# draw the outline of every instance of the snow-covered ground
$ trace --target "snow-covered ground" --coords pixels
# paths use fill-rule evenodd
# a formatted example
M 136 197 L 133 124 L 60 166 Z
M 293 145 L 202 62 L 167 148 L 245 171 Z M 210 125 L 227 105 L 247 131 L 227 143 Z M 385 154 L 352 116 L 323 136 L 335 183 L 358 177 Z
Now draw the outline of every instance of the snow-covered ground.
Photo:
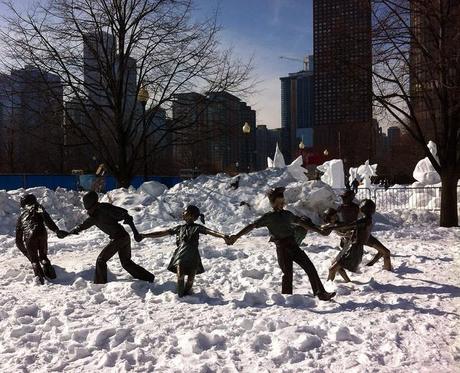
M 375 235 L 393 251 L 394 273 L 383 271 L 380 262 L 373 267 L 362 267 L 361 274 L 350 274 L 354 283 L 326 283 L 327 290 L 337 290 L 335 301 L 322 302 L 312 297 L 308 279 L 299 267 L 295 266 L 294 296 L 280 295 L 281 272 L 277 264 L 275 250 L 262 228 L 228 248 L 222 240 L 202 236 L 200 248 L 206 272 L 197 277 L 194 295 L 178 299 L 175 290 L 175 276 L 165 269 L 175 245 L 172 237 L 133 243 L 133 260 L 156 274 L 155 285 L 131 279 L 115 257 L 109 263 L 111 283 L 95 286 L 92 281 L 96 256 L 109 239 L 96 229 L 59 241 L 52 232 L 49 239 L 50 257 L 57 270 L 58 279 L 37 286 L 26 260 L 14 245 L 14 223 L 17 216 L 17 202 L 23 190 L 0 193 L 0 372 L 50 372 L 55 371 L 98 372 L 241 372 L 454 372 L 460 370 L 460 303 L 460 230 L 436 227 L 438 216 L 433 212 L 401 211 L 383 212 L 376 217 Z M 179 212 L 188 203 L 195 203 L 207 214 L 209 227 L 228 233 L 236 231 L 268 208 L 263 193 L 268 185 L 289 185 L 287 193 L 289 209 L 319 219 L 318 212 L 335 202 L 329 188 L 319 183 L 297 184 L 281 171 L 273 170 L 241 179 L 239 190 L 232 190 L 226 177 L 203 178 L 184 183 L 166 191 L 152 187 L 139 191 L 114 191 L 103 197 L 129 209 L 141 231 L 173 226 L 179 223 Z M 54 191 L 38 188 L 33 191 L 61 228 L 69 229 L 84 218 L 79 194 L 62 190 Z M 321 278 L 325 280 L 330 262 L 337 253 L 338 236 L 321 237 L 310 232 L 304 242 L 304 248 L 317 268 Z M 372 257 L 373 251 L 369 247 L 363 263 Z M 240 206 L 241 200 L 252 206 Z

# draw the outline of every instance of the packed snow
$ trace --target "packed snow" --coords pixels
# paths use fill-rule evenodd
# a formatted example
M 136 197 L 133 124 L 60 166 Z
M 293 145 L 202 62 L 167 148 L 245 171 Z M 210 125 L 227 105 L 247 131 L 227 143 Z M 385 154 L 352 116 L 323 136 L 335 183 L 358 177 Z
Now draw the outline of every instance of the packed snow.
M 343 161 L 340 159 L 334 159 L 325 162 L 321 165 L 317 166 L 318 170 L 323 173 L 321 180 L 327 184 L 334 188 L 345 188 L 345 184 L 344 169 Z
M 413 172 L 413 176 L 416 181 L 416 186 L 435 185 L 441 182 L 440 176 L 433 166 L 429 158 L 425 157 L 417 163 L 415 167 Z M 439 162 L 439 159 L 437 155 L 437 146 L 433 141 L 429 141 L 427 146 L 434 158 Z
M 105 285 L 92 284 L 95 259 L 109 238 L 95 228 L 59 241 L 52 232 L 49 236 L 49 256 L 56 269 L 57 279 L 38 286 L 27 261 L 14 245 L 14 226 L 19 210 L 18 198 L 26 192 L 33 192 L 62 229 L 70 229 L 85 218 L 80 192 L 35 188 L 31 190 L 0 191 L 0 372 L 98 371 L 103 372 L 331 372 L 454 372 L 459 370 L 460 355 L 459 326 L 459 282 L 460 230 L 437 227 L 438 214 L 428 210 L 408 210 L 380 211 L 376 216 L 374 233 L 393 253 L 394 272 L 383 271 L 381 261 L 373 267 L 362 267 L 359 274 L 350 274 L 353 282 L 346 284 L 340 281 L 324 283 L 327 289 L 338 291 L 332 302 L 322 302 L 312 296 L 307 276 L 295 264 L 294 295 L 280 295 L 281 278 L 274 247 L 264 229 L 259 229 L 231 246 L 216 238 L 202 236 L 200 250 L 206 272 L 197 277 L 193 295 L 178 299 L 175 288 L 175 275 L 165 270 L 175 246 L 173 237 L 133 242 L 133 260 L 156 274 L 156 283 L 150 284 L 133 279 L 122 269 L 117 256 L 109 262 L 109 283 Z M 288 209 L 300 215 L 307 215 L 320 224 L 323 209 L 337 204 L 338 198 L 329 186 L 320 181 L 300 182 L 286 169 L 273 168 L 241 177 L 238 190 L 232 187 L 234 179 L 224 175 L 197 178 L 167 189 L 157 183 L 145 184 L 139 189 L 113 190 L 100 198 L 128 209 L 140 231 L 158 230 L 180 224 L 180 213 L 187 204 L 195 204 L 205 213 L 208 227 L 226 233 L 234 233 L 270 208 L 264 193 L 269 187 L 286 186 Z M 334 234 L 324 237 L 309 232 L 302 246 L 317 268 L 321 279 L 326 280 L 328 267 L 338 251 L 338 237 Z M 376 252 L 367 247 L 363 264 Z

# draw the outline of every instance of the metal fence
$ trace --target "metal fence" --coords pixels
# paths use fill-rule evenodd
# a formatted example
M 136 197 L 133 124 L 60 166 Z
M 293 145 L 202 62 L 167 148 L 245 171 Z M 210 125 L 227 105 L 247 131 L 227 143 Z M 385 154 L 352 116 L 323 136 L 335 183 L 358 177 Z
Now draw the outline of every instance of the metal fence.
M 439 210 L 440 208 L 441 187 L 409 187 L 407 188 L 389 188 L 386 190 L 383 188 L 378 188 L 374 190 L 374 199 L 378 208 L 382 210 L 405 209 L 416 209 Z
M 371 189 L 369 188 L 358 188 L 356 192 L 356 199 L 360 200 L 367 199 L 374 199 L 373 193 Z M 338 195 L 341 195 L 344 191 L 348 190 L 346 188 L 342 188 L 340 189 L 334 189 Z
M 356 199 L 360 200 L 368 198 L 374 200 L 378 209 L 382 210 L 405 209 L 413 209 L 436 210 L 440 210 L 441 192 L 442 187 L 392 187 L 387 189 L 383 188 L 377 188 L 373 189 L 365 188 L 358 188 L 356 195 Z M 337 194 L 341 194 L 345 189 L 336 189 Z M 460 186 L 457 189 L 457 194 L 460 195 Z

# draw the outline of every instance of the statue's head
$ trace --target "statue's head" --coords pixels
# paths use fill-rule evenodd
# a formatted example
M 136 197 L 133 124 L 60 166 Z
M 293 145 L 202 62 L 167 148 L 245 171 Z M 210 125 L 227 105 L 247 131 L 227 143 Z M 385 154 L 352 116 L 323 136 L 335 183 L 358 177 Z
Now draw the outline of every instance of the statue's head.
M 273 189 L 272 189 L 267 192 L 267 196 L 273 209 L 276 210 L 281 210 L 284 208 L 285 204 L 284 194 L 285 188 L 283 187 L 277 187 Z
M 374 202 L 372 200 L 368 199 L 363 199 L 365 200 L 362 200 L 359 207 L 360 207 L 361 214 L 362 213 L 366 216 L 368 216 L 373 215 L 376 211 L 376 206 Z
M 96 192 L 92 191 L 89 192 L 83 196 L 83 203 L 84 207 L 88 212 L 94 208 L 97 205 L 98 201 L 98 195 Z
M 323 219 L 326 223 L 335 224 L 338 222 L 338 217 L 337 210 L 333 208 L 327 208 L 323 213 Z
M 348 189 L 341 194 L 341 196 L 343 203 L 348 204 L 350 204 L 353 200 L 355 196 L 354 190 Z
M 35 195 L 33 194 L 27 194 L 20 198 L 20 205 L 23 209 L 24 208 L 27 206 L 32 206 L 38 204 L 38 202 Z

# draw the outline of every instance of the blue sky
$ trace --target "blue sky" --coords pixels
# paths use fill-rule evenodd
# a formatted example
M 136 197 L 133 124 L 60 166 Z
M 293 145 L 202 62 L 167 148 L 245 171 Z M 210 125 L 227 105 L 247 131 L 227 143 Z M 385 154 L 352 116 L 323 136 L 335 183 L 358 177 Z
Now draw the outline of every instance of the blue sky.
M 210 12 L 214 9 L 219 8 L 219 20 L 223 28 L 222 35 L 225 44 L 234 46 L 235 53 L 242 57 L 254 57 L 256 79 L 262 82 L 257 86 L 257 93 L 247 99 L 248 103 L 257 110 L 257 124 L 266 124 L 272 127 L 280 127 L 280 84 L 279 77 L 300 70 L 302 66 L 302 62 L 279 59 L 280 55 L 300 59 L 313 52 L 312 21 L 312 0 L 197 0 L 195 4 L 205 14 Z
M 280 56 L 286 56 L 302 60 L 305 55 L 312 53 L 312 0 L 194 0 L 197 13 L 202 16 L 212 14 L 215 9 L 219 9 L 219 22 L 223 28 L 221 38 L 224 46 L 232 46 L 236 55 L 242 58 L 254 57 L 255 77 L 260 83 L 255 94 L 244 99 L 257 111 L 257 124 L 266 124 L 271 127 L 280 127 L 280 77 L 302 69 L 302 62 L 279 59 Z M 14 0 L 14 4 L 31 4 L 33 0 Z M 0 14 L 5 10 L 0 2 Z

